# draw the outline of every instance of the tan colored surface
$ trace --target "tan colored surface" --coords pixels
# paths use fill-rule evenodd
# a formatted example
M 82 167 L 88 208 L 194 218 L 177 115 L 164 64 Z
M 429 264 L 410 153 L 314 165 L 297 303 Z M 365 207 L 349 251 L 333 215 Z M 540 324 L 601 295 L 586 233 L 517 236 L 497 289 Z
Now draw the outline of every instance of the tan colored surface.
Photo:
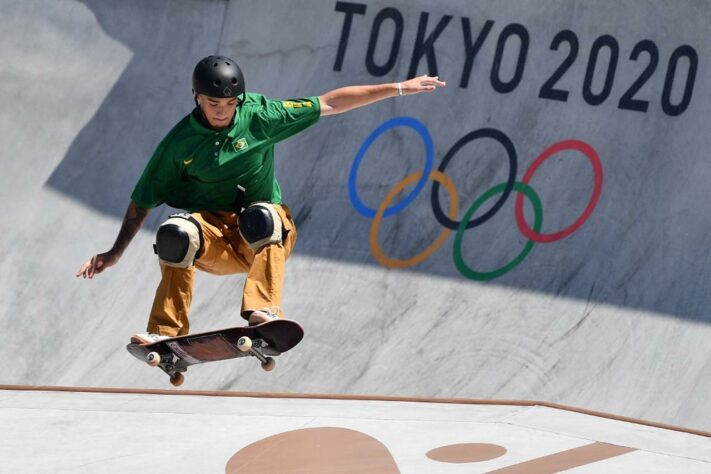
M 487 474 L 551 474 L 607 459 L 634 451 L 636 449 L 597 442 L 591 444 L 546 456 L 505 468 L 492 471 Z
M 507 452 L 506 448 L 498 445 L 481 443 L 468 443 L 464 444 L 458 444 L 440 447 L 432 450 L 427 453 L 427 457 L 436 461 L 450 463 L 462 463 L 481 462 L 491 460 L 502 456 Z
M 228 462 L 226 468 L 226 474 L 250 473 L 257 474 L 271 474 L 281 472 L 317 474 L 343 473 L 354 474 L 358 473 L 367 474 L 392 474 L 400 472 L 391 454 L 382 443 L 368 435 L 354 430 L 339 428 L 310 428 L 281 433 L 258 441 L 245 447 L 234 455 Z

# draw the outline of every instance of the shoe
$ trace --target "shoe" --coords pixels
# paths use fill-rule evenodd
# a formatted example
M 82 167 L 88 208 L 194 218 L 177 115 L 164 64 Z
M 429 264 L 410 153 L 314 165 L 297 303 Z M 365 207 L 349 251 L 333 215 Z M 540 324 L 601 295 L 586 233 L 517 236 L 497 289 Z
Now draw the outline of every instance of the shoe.
M 254 326 L 268 322 L 279 318 L 277 314 L 271 312 L 256 310 L 258 311 L 253 311 L 250 315 L 248 319 L 248 326 Z
M 131 337 L 131 343 L 145 345 L 154 343 L 171 338 L 168 336 L 163 336 L 153 333 L 139 333 Z

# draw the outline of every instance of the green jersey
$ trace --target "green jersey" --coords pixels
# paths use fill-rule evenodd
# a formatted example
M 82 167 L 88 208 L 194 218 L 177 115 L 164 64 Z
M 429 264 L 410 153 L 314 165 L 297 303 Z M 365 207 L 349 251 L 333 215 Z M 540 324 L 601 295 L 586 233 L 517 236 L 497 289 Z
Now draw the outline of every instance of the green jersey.
M 237 110 L 232 125 L 219 132 L 205 126 L 192 114 L 182 119 L 159 144 L 130 197 L 141 208 L 153 208 L 165 203 L 173 207 L 191 212 L 203 210 L 210 211 L 227 211 L 234 210 L 238 194 L 243 205 L 259 201 L 282 204 L 280 187 L 275 177 L 274 156 L 274 144 L 291 136 L 316 123 L 320 115 L 320 105 L 317 97 L 279 101 L 268 99 L 259 94 L 247 93 L 245 101 Z

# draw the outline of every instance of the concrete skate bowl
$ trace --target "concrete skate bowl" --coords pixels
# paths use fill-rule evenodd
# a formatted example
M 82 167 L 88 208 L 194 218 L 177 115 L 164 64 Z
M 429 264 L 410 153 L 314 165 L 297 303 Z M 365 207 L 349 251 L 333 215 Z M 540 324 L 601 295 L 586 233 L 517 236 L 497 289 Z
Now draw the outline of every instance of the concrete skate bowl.
M 2 22 L 8 39 L 0 48 L 6 61 L 3 117 L 5 170 L 1 191 L 17 223 L 3 247 L 3 263 L 19 270 L 3 284 L 4 321 L 16 332 L 30 331 L 52 314 L 55 331 L 91 338 L 83 323 L 97 311 L 76 302 L 110 301 L 98 330 L 111 340 L 129 325 L 142 325 L 156 277 L 143 274 L 152 233 L 170 209 L 154 211 L 145 231 L 103 289 L 72 286 L 59 276 L 69 266 L 28 251 L 40 247 L 46 255 L 65 255 L 76 267 L 85 254 L 113 242 L 135 181 L 162 136 L 193 107 L 189 74 L 197 58 L 214 52 L 237 58 L 247 74 L 247 88 L 277 98 L 315 95 L 346 84 L 392 82 L 423 73 L 441 76 L 449 85 L 438 93 L 390 100 L 344 115 L 324 118 L 315 127 L 277 146 L 277 171 L 286 201 L 295 213 L 300 233 L 284 305 L 311 326 L 313 346 L 304 345 L 302 369 L 258 389 L 275 389 L 293 384 L 305 391 L 544 399 L 708 430 L 711 362 L 706 348 L 709 335 L 709 245 L 707 141 L 703 111 L 708 110 L 706 62 L 709 8 L 695 1 L 671 6 L 663 2 L 543 2 L 533 7 L 510 1 L 453 1 L 435 5 L 418 2 L 294 2 L 284 10 L 248 2 L 183 0 L 175 2 L 10 2 Z M 62 361 L 41 370 L 27 357 L 14 368 L 7 382 L 110 384 L 79 361 L 61 373 Z M 233 283 L 201 282 L 196 307 L 207 316 L 200 325 L 219 324 L 223 306 L 240 301 Z M 328 367 L 316 377 L 303 378 L 314 355 L 325 345 L 343 345 L 357 334 L 376 349 L 346 348 L 344 368 Z M 234 388 L 245 379 L 221 377 L 216 388 Z M 128 371 L 116 378 L 122 386 L 135 384 Z M 46 289 L 43 299 L 27 281 Z M 422 343 L 429 338 L 445 342 L 432 347 Z M 441 368 L 453 353 L 457 364 Z M 117 353 L 108 363 L 123 366 Z M 204 381 L 220 372 L 206 370 Z
M 344 84 L 394 80 L 422 73 L 438 74 L 449 81 L 448 89 L 435 95 L 388 102 L 338 118 L 330 119 L 278 148 L 280 174 L 287 202 L 297 211 L 302 236 L 298 251 L 323 258 L 370 263 L 448 277 L 465 278 L 652 311 L 693 320 L 705 320 L 707 269 L 699 252 L 708 241 L 703 215 L 705 135 L 696 133 L 704 101 L 699 63 L 703 58 L 703 27 L 696 32 L 692 7 L 665 11 L 637 26 L 621 19 L 618 26 L 607 16 L 604 2 L 589 10 L 573 3 L 563 9 L 550 3 L 540 11 L 520 11 L 513 3 L 451 2 L 432 11 L 397 3 L 387 7 L 349 2 L 303 2 L 280 18 L 278 12 L 233 2 L 152 2 L 153 4 L 84 2 L 101 31 L 130 52 L 130 57 L 93 117 L 74 139 L 66 155 L 50 175 L 47 185 L 105 213 L 122 217 L 132 187 L 158 141 L 172 125 L 190 109 L 189 72 L 197 56 L 218 50 L 241 59 L 251 88 L 274 97 L 317 94 Z M 75 62 L 111 62 L 111 54 L 84 53 Z M 675 36 L 655 26 L 687 22 L 686 34 Z M 324 29 L 304 28 L 315 14 L 329 18 Z M 54 6 L 46 15 L 65 18 L 69 7 Z M 280 26 L 264 39 L 264 25 Z M 636 7 L 628 6 L 621 18 L 633 16 Z M 453 218 L 449 215 L 452 200 L 459 202 Z M 531 186 L 527 194 L 519 189 L 517 181 Z M 468 213 L 467 226 L 458 225 Z

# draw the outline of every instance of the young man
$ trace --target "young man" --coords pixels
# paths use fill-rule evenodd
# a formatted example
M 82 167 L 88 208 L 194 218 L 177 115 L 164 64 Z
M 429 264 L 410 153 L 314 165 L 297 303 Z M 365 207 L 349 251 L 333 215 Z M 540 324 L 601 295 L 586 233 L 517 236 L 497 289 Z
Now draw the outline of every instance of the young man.
M 133 343 L 151 343 L 167 337 L 189 334 L 188 314 L 191 302 L 195 269 L 219 275 L 247 273 L 240 315 L 252 326 L 283 315 L 280 307 L 285 263 L 293 248 L 297 235 L 290 210 L 283 204 L 280 188 L 274 173 L 274 144 L 295 134 L 316 123 L 320 116 L 342 113 L 386 98 L 432 91 L 446 85 L 436 77 L 422 76 L 399 83 L 343 87 L 316 97 L 278 101 L 253 93 L 246 93 L 243 73 L 235 62 L 223 56 L 208 56 L 195 65 L 192 81 L 196 108 L 178 123 L 159 144 L 135 188 L 118 236 L 111 250 L 94 256 L 82 265 L 75 276 L 92 278 L 117 262 L 144 222 L 150 210 L 164 203 L 187 212 L 172 215 L 157 231 L 155 250 L 159 257 L 162 277 L 155 296 L 146 332 L 131 337 Z

